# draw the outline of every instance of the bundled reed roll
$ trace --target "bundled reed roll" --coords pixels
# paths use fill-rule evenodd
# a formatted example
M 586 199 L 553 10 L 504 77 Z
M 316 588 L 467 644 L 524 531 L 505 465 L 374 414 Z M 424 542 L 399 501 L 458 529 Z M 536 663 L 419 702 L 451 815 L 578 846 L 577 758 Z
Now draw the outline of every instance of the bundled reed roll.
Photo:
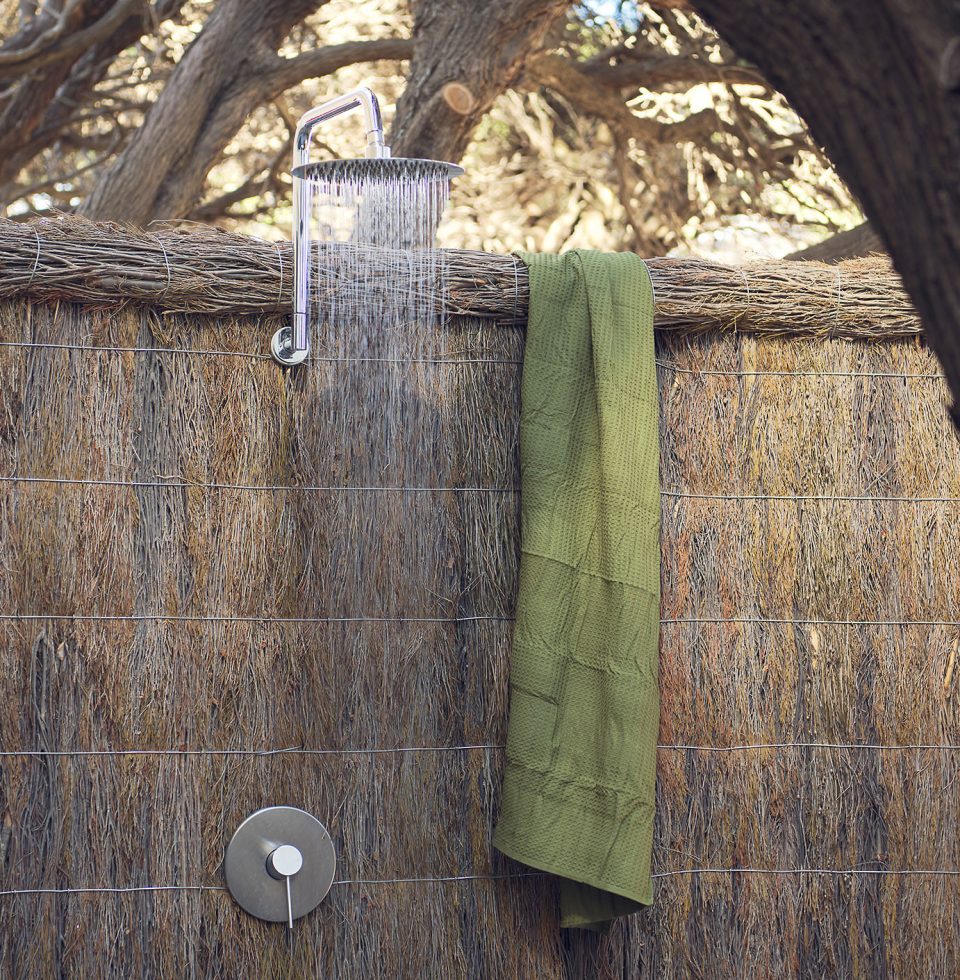
M 812 975 L 956 975 L 960 854 L 954 784 L 960 759 L 956 683 L 960 468 L 935 360 L 916 343 L 660 335 L 663 595 L 655 905 L 602 938 L 559 932 L 553 882 L 496 856 L 489 838 L 498 803 L 516 553 L 517 422 L 522 331 L 464 317 L 449 322 L 435 366 L 319 360 L 286 374 L 262 355 L 273 324 L 260 319 L 12 300 L 0 304 L 0 575 L 2 792 L 0 962 L 4 975 L 646 977 Z M 298 924 L 290 954 L 284 930 L 247 917 L 222 889 L 220 866 L 227 839 L 248 812 L 274 802 L 305 807 L 329 825 L 339 856 L 338 881 L 324 905 Z M 386 431 L 361 393 L 376 390 L 377 371 L 405 372 L 404 455 L 384 472 Z
M 233 315 L 286 313 L 290 308 L 293 257 L 291 244 L 262 241 L 197 226 L 143 232 L 66 217 L 25 224 L 0 219 L 0 298 L 20 296 L 104 305 L 147 303 L 165 310 Z M 878 339 L 906 338 L 921 334 L 921 323 L 887 258 L 877 257 L 829 265 L 813 262 L 766 261 L 738 268 L 692 259 L 654 259 L 647 261 L 655 291 L 657 329 L 686 332 L 721 331 Z M 528 271 L 516 257 L 452 250 L 444 251 L 435 282 L 425 283 L 443 313 L 490 318 L 502 323 L 525 323 L 529 291 Z M 328 244 L 317 246 L 315 296 L 337 287 L 361 260 L 367 283 L 382 282 L 398 266 L 395 252 Z

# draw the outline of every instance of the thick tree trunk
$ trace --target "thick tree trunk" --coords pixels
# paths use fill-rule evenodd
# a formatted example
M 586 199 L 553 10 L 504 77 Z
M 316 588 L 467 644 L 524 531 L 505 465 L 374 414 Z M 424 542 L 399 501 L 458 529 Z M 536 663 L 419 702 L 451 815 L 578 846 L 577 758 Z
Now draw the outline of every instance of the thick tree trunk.
M 514 84 L 528 55 L 542 45 L 545 35 L 570 6 L 568 0 L 491 0 L 485 4 L 471 0 L 419 0 L 415 3 L 414 53 L 407 85 L 399 102 L 390 141 L 396 156 L 431 157 L 456 161 L 462 156 L 476 127 L 496 98 Z
M 883 243 L 869 223 L 865 222 L 854 228 L 834 235 L 821 242 L 790 254 L 784 257 L 789 260 L 818 261 L 834 264 L 847 259 L 864 257 L 885 251 Z
M 695 6 L 741 55 L 753 61 L 801 114 L 855 193 L 891 255 L 914 302 L 923 317 L 928 341 L 940 358 L 954 396 L 953 420 L 960 426 L 960 90 L 960 12 L 954 4 L 888 0 L 695 0 Z
M 181 217 L 201 196 L 207 171 L 219 152 L 257 103 L 256 89 L 266 56 L 273 56 L 288 31 L 326 0 L 222 0 L 214 8 L 202 32 L 188 48 L 156 103 L 151 107 L 140 131 L 102 176 L 79 212 L 90 218 L 143 224 L 156 217 Z

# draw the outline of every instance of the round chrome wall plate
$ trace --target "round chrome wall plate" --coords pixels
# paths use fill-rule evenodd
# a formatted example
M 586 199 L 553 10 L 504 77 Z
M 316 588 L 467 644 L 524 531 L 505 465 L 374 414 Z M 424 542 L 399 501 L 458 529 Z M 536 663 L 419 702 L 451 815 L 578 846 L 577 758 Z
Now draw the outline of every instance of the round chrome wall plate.
M 292 331 L 288 325 L 276 330 L 271 340 L 271 353 L 275 361 L 286 367 L 296 366 L 304 362 L 308 354 L 307 348 L 295 352 L 291 350 Z
M 224 866 L 227 887 L 235 901 L 251 915 L 270 922 L 288 922 L 287 885 L 289 881 L 290 911 L 294 920 L 312 911 L 328 893 L 334 878 L 336 861 L 333 843 L 323 824 L 310 814 L 300 809 L 286 806 L 275 806 L 255 811 L 240 824 L 227 847 Z M 283 847 L 295 848 L 302 857 L 302 866 L 287 878 L 271 873 L 270 856 Z M 291 855 L 291 851 L 280 851 L 278 856 Z M 276 864 L 283 868 L 283 862 L 276 859 Z M 296 860 L 286 868 L 293 869 Z

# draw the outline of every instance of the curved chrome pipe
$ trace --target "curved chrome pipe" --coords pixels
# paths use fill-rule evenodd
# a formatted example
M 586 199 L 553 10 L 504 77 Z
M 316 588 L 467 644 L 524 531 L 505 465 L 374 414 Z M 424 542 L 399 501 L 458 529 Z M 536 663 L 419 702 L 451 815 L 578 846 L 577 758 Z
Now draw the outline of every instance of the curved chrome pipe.
M 360 87 L 313 108 L 304 113 L 298 122 L 295 136 L 294 157 L 294 168 L 309 163 L 309 151 L 312 132 L 316 125 L 356 108 L 363 108 L 367 123 L 367 138 L 366 157 L 373 158 L 390 157 L 390 148 L 384 144 L 382 117 L 377 99 L 371 90 L 365 87 Z
M 282 329 L 274 337 L 270 348 L 276 360 L 285 365 L 299 364 L 305 359 L 309 350 L 310 267 L 309 242 L 310 204 L 311 188 L 309 182 L 293 175 L 293 243 L 294 247 L 293 314 L 291 327 Z M 308 110 L 299 120 L 296 128 L 293 155 L 294 174 L 297 168 L 309 164 L 312 133 L 317 125 L 358 107 L 364 111 L 367 124 L 367 143 L 365 156 L 369 158 L 390 158 L 390 148 L 384 142 L 382 117 L 376 96 L 367 87 L 361 87 Z

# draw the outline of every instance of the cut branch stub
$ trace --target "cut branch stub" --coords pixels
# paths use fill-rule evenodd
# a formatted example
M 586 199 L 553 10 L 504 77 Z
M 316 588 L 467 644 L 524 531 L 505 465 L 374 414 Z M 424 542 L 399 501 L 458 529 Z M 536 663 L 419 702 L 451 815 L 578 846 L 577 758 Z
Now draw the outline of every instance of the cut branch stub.
M 461 115 L 467 115 L 475 109 L 477 101 L 468 87 L 458 82 L 450 82 L 444 86 L 441 92 L 443 99 L 451 109 Z

